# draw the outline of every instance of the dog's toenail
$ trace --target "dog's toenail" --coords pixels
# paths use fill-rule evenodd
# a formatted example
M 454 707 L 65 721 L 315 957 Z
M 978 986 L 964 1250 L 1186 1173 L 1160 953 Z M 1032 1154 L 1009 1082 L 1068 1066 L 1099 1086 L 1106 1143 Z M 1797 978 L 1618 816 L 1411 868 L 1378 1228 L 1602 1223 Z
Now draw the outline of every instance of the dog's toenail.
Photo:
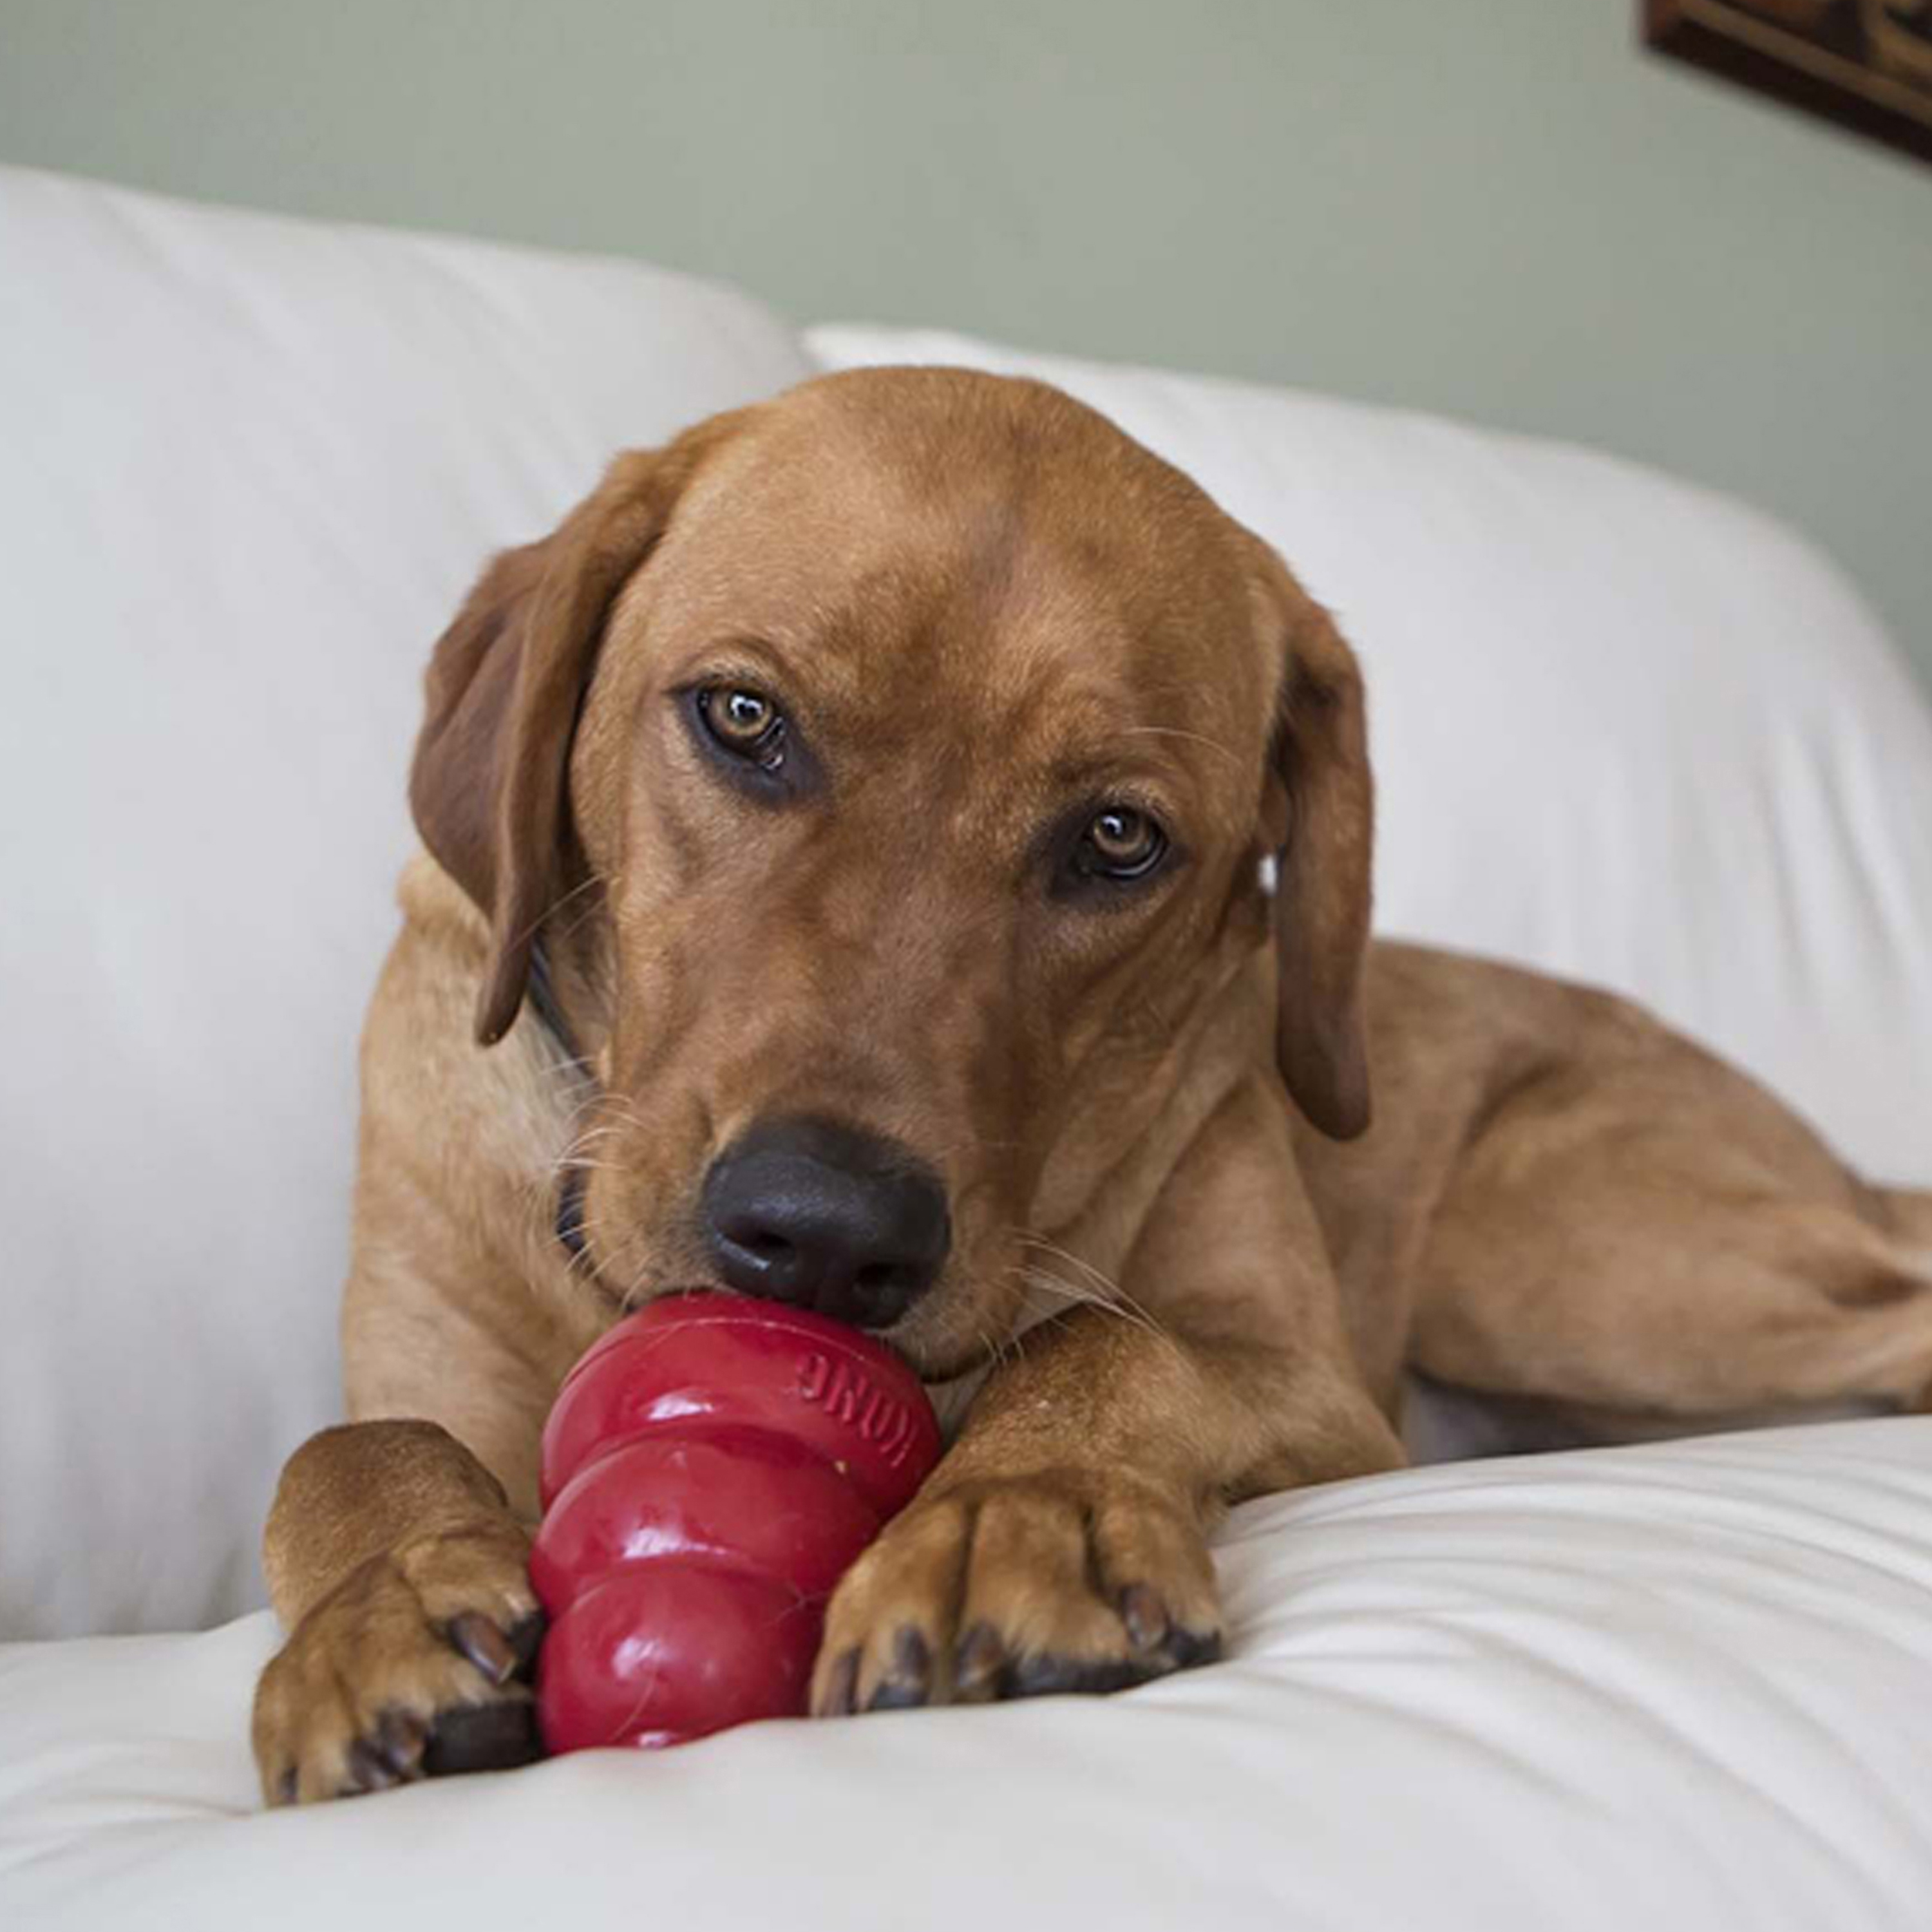
M 931 1651 L 923 1634 L 915 1627 L 902 1627 L 895 1640 L 893 1674 L 897 1677 L 914 1679 L 922 1684 L 930 1673 Z
M 1168 1649 L 1176 1669 L 1186 1670 L 1218 1661 L 1222 1653 L 1222 1638 L 1219 1632 L 1197 1633 L 1184 1629 L 1174 1632 Z
M 928 1702 L 932 1653 L 925 1636 L 916 1627 L 902 1627 L 894 1640 L 892 1662 L 888 1676 L 877 1686 L 867 1704 L 868 1711 L 917 1708 Z
M 860 1653 L 856 1647 L 846 1652 L 832 1667 L 821 1707 L 824 1714 L 842 1716 L 853 1714 L 856 1710 L 857 1680 L 860 1663 Z
M 396 1772 L 385 1762 L 376 1745 L 367 1738 L 359 1737 L 350 1745 L 347 1756 L 350 1774 L 356 1786 L 364 1792 L 389 1789 L 398 1781 Z
M 991 1624 L 982 1622 L 974 1626 L 961 1642 L 956 1655 L 954 1675 L 956 1690 L 968 1696 L 985 1690 L 996 1678 L 1005 1661 L 1005 1648 L 997 1632 Z
M 492 1620 L 477 1612 L 460 1613 L 448 1626 L 449 1641 L 495 1685 L 506 1684 L 518 1668 L 518 1658 L 510 1642 Z
M 1172 1623 L 1161 1598 L 1150 1587 L 1142 1583 L 1130 1586 L 1122 1594 L 1120 1614 L 1130 1637 L 1137 1650 L 1149 1652 L 1160 1647 L 1168 1636 Z
M 385 1712 L 378 1726 L 376 1744 L 384 1760 L 400 1777 L 412 1778 L 417 1774 L 429 1733 L 428 1724 L 412 1713 L 399 1708 Z

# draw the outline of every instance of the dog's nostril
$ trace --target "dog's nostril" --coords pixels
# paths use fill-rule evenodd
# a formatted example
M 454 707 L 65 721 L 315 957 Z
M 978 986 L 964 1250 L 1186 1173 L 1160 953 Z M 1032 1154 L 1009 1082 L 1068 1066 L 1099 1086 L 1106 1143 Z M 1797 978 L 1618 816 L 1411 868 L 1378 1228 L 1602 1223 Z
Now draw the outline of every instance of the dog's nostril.
M 950 1242 L 946 1197 L 937 1180 L 904 1150 L 828 1122 L 797 1120 L 770 1123 L 750 1131 L 716 1162 L 706 1183 L 702 1209 L 706 1234 L 724 1284 L 742 1292 L 808 1305 L 836 1317 L 876 1328 L 890 1326 L 937 1277 Z
M 862 1269 L 854 1278 L 849 1299 L 851 1312 L 848 1318 L 862 1325 L 888 1327 L 915 1300 L 928 1281 L 919 1269 L 894 1264 L 872 1265 Z
M 854 1280 L 855 1293 L 872 1306 L 897 1312 L 909 1304 L 928 1284 L 934 1271 L 922 1266 L 897 1263 L 863 1268 Z

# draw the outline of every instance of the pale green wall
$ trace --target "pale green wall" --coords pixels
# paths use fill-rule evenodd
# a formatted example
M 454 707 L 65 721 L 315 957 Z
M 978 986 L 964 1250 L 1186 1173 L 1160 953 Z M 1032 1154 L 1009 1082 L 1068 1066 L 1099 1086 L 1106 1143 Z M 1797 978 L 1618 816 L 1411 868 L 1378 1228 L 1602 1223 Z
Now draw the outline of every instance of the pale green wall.
M 212 198 L 628 253 L 736 279 L 796 316 L 941 322 L 1032 344 L 1263 376 L 1590 440 L 1741 491 L 1792 518 L 1847 564 L 1932 678 L 1932 170 L 1639 52 L 1631 0 L 0 0 L 0 155 Z

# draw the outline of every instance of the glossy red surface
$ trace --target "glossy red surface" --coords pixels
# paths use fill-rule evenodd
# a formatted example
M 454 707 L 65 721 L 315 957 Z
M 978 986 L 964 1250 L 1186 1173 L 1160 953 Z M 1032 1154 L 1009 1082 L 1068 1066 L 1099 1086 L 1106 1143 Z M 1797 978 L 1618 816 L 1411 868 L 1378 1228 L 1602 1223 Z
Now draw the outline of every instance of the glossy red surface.
M 539 1660 L 538 1712 L 548 1749 L 555 1753 L 607 1744 L 650 1748 L 679 1742 L 756 1718 L 803 1711 L 824 1606 L 748 1572 L 716 1568 L 700 1561 L 680 1558 L 626 1564 L 585 1590 L 549 1630 Z
M 554 1752 L 604 1744 L 662 1746 L 759 1718 L 802 1712 L 826 1597 L 884 1521 L 909 1499 L 938 1457 L 938 1423 L 916 1376 L 884 1346 L 823 1317 L 737 1297 L 692 1294 L 658 1300 L 610 1330 L 567 1376 L 544 1431 L 542 1478 L 548 1510 L 534 1543 L 530 1574 L 551 1621 L 539 1659 L 538 1708 L 547 1745 Z
M 590 1580 L 620 1564 L 697 1555 L 752 1571 L 808 1597 L 824 1598 L 879 1528 L 880 1517 L 854 1484 L 810 1448 L 770 1432 L 706 1424 L 698 1433 L 664 1430 L 622 1443 L 583 1466 L 552 1504 L 536 1540 L 530 1576 L 548 1613 L 556 1617 Z
M 939 1434 L 930 1404 L 915 1374 L 883 1343 L 829 1318 L 778 1304 L 732 1296 L 697 1294 L 662 1298 L 616 1325 L 590 1349 L 566 1379 L 543 1435 L 541 1485 L 546 1507 L 593 1450 L 664 1426 L 700 1420 L 769 1429 L 810 1445 L 850 1477 L 884 1518 L 904 1506 L 938 1456 Z

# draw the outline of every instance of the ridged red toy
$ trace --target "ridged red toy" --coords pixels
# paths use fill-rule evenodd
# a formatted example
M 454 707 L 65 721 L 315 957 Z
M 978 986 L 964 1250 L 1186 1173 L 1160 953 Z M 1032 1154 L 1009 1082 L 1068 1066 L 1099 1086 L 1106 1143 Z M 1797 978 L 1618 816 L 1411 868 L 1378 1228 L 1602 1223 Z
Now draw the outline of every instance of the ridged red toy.
M 550 1620 L 538 1664 L 538 1712 L 548 1749 L 669 1744 L 756 1718 L 802 1712 L 826 1598 L 852 1561 L 920 1486 L 940 1453 L 938 1423 L 916 1376 L 883 1343 L 829 1318 L 779 1304 L 717 1294 L 663 1297 L 613 1328 L 566 1377 L 543 1434 L 541 1482 L 545 1513 L 532 1552 L 531 1579 Z

